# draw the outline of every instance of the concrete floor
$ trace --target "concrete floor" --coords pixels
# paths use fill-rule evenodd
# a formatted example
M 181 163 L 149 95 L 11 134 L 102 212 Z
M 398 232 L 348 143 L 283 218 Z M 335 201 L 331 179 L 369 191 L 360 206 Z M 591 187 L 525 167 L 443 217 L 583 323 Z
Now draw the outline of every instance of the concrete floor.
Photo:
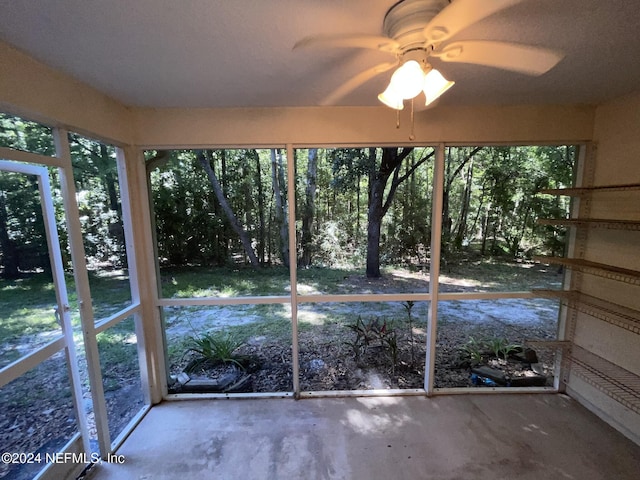
M 640 478 L 640 447 L 624 437 L 567 396 L 552 394 L 525 394 L 521 395 L 469 395 L 425 397 L 290 399 L 202 400 L 166 402 L 153 408 L 118 451 L 125 459 L 124 465 L 104 464 L 96 466 L 88 476 L 89 480 L 240 479 L 309 479 L 432 479 L 436 480 L 471 479 L 569 479 L 636 480 Z

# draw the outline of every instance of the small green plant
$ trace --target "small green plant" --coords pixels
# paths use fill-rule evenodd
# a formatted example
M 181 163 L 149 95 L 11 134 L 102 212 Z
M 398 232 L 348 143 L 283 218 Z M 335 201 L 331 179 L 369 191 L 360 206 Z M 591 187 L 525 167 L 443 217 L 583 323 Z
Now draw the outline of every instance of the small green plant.
M 188 337 L 186 345 L 187 349 L 185 353 L 192 352 L 196 354 L 196 358 L 190 362 L 188 366 L 185 370 L 192 371 L 205 363 L 209 363 L 215 365 L 227 363 L 232 363 L 243 369 L 245 369 L 241 362 L 245 358 L 235 353 L 245 342 L 228 333 L 223 334 L 219 332 L 210 332 L 196 337 L 192 336 Z
M 522 346 L 517 344 L 509 344 L 511 343 L 504 345 L 500 352 L 505 360 L 507 359 L 508 355 L 514 352 L 521 350 Z
M 496 337 L 488 340 L 487 345 L 488 348 L 493 354 L 496 358 L 500 358 L 500 353 L 505 347 L 508 343 L 505 338 L 500 338 Z
M 398 348 L 397 335 L 395 330 L 391 329 L 385 336 L 383 340 L 386 347 L 390 356 L 394 373 L 395 373 L 395 368 L 398 362 L 398 352 L 399 352 Z
M 410 339 L 411 363 L 412 366 L 415 365 L 415 348 L 413 330 L 413 323 L 412 310 L 415 304 L 415 301 L 407 301 L 402 303 L 407 313 L 409 327 Z
M 508 355 L 513 352 L 518 350 L 521 346 L 516 344 L 512 344 L 505 338 L 496 338 L 498 337 L 488 340 L 487 345 L 489 349 L 494 355 L 497 359 L 502 357 L 505 360 L 507 360 Z
M 344 344 L 349 346 L 352 350 L 357 363 L 361 356 L 366 352 L 369 347 L 381 347 L 388 352 L 395 368 L 398 358 L 398 350 L 397 335 L 394 329 L 389 326 L 386 320 L 380 322 L 376 317 L 366 322 L 359 316 L 354 324 L 345 325 L 355 333 L 355 338 L 349 341 L 345 341 Z
M 365 347 L 377 343 L 381 346 L 383 346 L 383 338 L 387 332 L 387 325 L 385 319 L 381 325 L 377 318 L 374 318 L 367 322 L 363 321 L 359 315 L 355 323 L 347 325 L 346 326 L 356 334 L 356 343 L 364 346 Z
M 464 355 L 468 357 L 470 362 L 475 365 L 481 362 L 483 353 L 487 347 L 484 341 L 475 339 L 474 337 L 469 337 L 468 341 L 463 345 L 461 349 Z

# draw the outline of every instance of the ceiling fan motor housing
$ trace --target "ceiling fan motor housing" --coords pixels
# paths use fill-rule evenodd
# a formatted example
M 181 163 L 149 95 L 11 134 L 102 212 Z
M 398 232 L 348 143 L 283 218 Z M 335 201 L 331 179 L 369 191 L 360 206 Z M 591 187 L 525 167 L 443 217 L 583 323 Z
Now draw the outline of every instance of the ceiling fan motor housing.
M 391 7 L 384 18 L 383 27 L 384 34 L 398 42 L 403 53 L 415 49 L 425 49 L 424 27 L 451 2 L 448 0 L 402 0 Z

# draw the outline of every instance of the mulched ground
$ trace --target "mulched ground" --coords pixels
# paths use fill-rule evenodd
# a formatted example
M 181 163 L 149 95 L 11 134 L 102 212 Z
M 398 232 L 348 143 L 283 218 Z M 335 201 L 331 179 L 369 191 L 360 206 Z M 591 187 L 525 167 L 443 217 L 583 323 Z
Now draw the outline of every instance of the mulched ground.
M 355 338 L 355 333 L 343 326 L 316 326 L 299 334 L 299 346 L 300 386 L 302 391 L 364 390 L 379 389 L 419 389 L 424 388 L 426 334 L 422 325 L 414 326 L 413 349 L 408 331 L 398 332 L 398 358 L 394 363 L 389 349 L 378 345 L 372 345 L 356 359 L 353 349 L 345 342 Z M 434 384 L 435 388 L 456 387 L 473 387 L 470 366 L 460 348 L 471 337 L 478 339 L 487 337 L 506 338 L 512 343 L 524 344 L 524 340 L 535 338 L 542 339 L 555 337 L 555 326 L 553 322 L 532 326 L 518 326 L 492 319 L 481 324 L 466 322 L 450 322 L 439 326 L 437 339 Z M 248 392 L 287 392 L 293 390 L 291 359 L 291 347 L 283 342 L 270 341 L 263 336 L 252 339 L 237 351 L 239 355 L 251 358 L 243 372 L 233 365 L 206 365 L 189 375 L 194 379 L 216 379 L 236 369 L 240 377 L 248 375 L 252 378 L 241 391 Z M 494 363 L 494 367 L 512 376 L 530 368 L 526 365 L 516 361 Z M 552 375 L 554 358 L 551 352 L 538 351 L 540 364 L 548 375 Z M 171 373 L 178 374 L 191 358 L 187 355 L 180 364 L 174 366 Z M 175 392 L 189 392 L 188 383 L 184 386 L 176 385 Z
M 39 366 L 0 389 L 0 444 L 2 452 L 40 454 L 42 461 L 24 464 L 7 464 L 0 461 L 0 477 L 15 480 L 31 480 L 45 465 L 45 456 L 60 451 L 64 446 L 78 431 L 75 412 L 72 403 L 66 364 L 63 353 L 59 352 Z M 105 391 L 105 399 L 107 405 L 109 426 L 113 441 L 143 405 L 140 379 L 136 372 L 127 371 L 120 368 L 116 364 L 111 366 L 109 375 L 118 377 L 118 383 Z M 81 399 L 88 416 L 90 435 L 96 436 L 94 416 L 88 398 L 89 393 L 85 392 L 86 398 Z M 92 439 L 92 445 L 97 453 L 97 442 Z M 84 382 L 88 382 L 84 374 Z

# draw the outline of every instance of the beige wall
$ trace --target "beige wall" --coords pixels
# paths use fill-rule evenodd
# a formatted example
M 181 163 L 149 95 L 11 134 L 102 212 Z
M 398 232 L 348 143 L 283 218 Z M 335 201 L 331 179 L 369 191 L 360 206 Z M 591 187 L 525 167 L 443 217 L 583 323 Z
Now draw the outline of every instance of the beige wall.
M 390 109 L 383 107 L 329 107 L 238 109 L 137 109 L 134 113 L 136 137 L 136 144 L 144 146 L 206 146 L 245 145 L 266 146 L 290 143 L 307 145 L 330 144 L 410 144 L 410 114 L 406 111 L 401 112 L 400 129 L 396 129 L 396 113 Z M 592 134 L 594 109 L 589 107 L 520 106 L 515 107 L 438 108 L 415 113 L 415 141 L 426 143 L 449 142 L 492 142 L 496 143 L 517 142 L 523 143 L 542 142 L 575 142 L 589 140 Z
M 3 42 L 0 42 L 0 111 L 12 113 L 53 126 L 63 127 L 89 136 L 93 136 L 117 144 L 132 143 L 130 110 L 118 102 L 90 87 L 46 66 Z
M 596 111 L 594 138 L 597 147 L 594 161 L 587 165 L 587 176 L 590 167 L 594 185 L 640 183 L 640 93 L 600 106 Z M 636 375 L 636 383 L 640 382 L 640 335 L 584 314 L 578 314 L 574 340 L 576 344 Z M 640 271 L 640 232 L 590 228 L 587 235 L 584 259 L 600 263 Z M 569 393 L 580 398 L 636 441 L 640 441 L 640 416 L 597 390 L 576 376 L 571 376 Z M 595 218 L 640 220 L 640 191 L 591 193 L 588 216 Z M 590 275 L 583 275 L 579 287 L 582 292 L 636 310 L 635 318 L 640 318 L 640 286 L 604 279 Z

